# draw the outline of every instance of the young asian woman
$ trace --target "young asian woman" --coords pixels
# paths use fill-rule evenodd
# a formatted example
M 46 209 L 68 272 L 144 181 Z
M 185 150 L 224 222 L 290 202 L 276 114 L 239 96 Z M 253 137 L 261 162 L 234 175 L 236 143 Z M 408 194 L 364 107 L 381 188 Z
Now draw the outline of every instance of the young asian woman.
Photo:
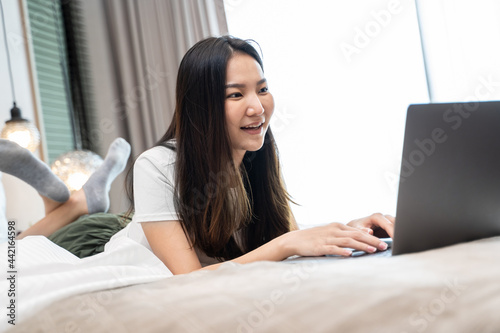
M 228 36 L 217 38 L 211 37 L 198 42 L 185 55 L 180 65 L 177 80 L 175 113 L 170 127 L 155 147 L 143 153 L 135 163 L 131 196 L 136 210 L 131 224 L 141 224 L 133 237 L 145 243 L 173 274 L 186 273 L 200 269 L 216 269 L 222 261 L 230 260 L 241 264 L 263 260 L 279 261 L 293 255 L 318 256 L 335 254 L 349 256 L 351 248 L 372 252 L 386 249 L 386 244 L 372 234 L 381 229 L 392 237 L 395 219 L 391 216 L 378 213 L 345 224 L 335 223 L 299 231 L 290 207 L 293 202 L 285 187 L 281 173 L 277 147 L 269 124 L 274 110 L 274 100 L 264 74 L 262 60 L 255 48 L 247 41 Z

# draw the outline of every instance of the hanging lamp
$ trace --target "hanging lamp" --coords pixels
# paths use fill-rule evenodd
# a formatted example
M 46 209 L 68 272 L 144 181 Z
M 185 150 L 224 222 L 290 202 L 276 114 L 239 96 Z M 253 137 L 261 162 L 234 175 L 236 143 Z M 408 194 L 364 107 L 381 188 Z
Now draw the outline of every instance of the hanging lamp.
M 17 106 L 16 101 L 14 83 L 7 38 L 4 13 L 2 1 L 0 0 L 0 9 L 2 18 L 3 32 L 10 80 L 13 102 L 13 106 L 10 111 L 11 119 L 6 121 L 5 125 L 0 134 L 0 137 L 17 143 L 22 147 L 28 149 L 32 152 L 36 151 L 40 142 L 40 133 L 34 124 L 26 119 L 22 118 L 21 111 Z

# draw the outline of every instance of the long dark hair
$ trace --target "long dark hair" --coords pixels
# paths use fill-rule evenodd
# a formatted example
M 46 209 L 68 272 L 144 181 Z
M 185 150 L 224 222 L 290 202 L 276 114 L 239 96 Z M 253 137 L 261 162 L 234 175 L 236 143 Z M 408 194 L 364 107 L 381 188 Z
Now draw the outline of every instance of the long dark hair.
M 174 117 L 166 133 L 155 146 L 164 146 L 176 151 L 174 198 L 175 207 L 184 231 L 193 246 L 199 248 L 209 256 L 224 260 L 232 259 L 252 250 L 291 230 L 290 197 L 285 188 L 281 173 L 277 148 L 271 129 L 268 128 L 262 148 L 255 152 L 246 152 L 240 167 L 234 165 L 230 139 L 225 120 L 226 70 L 229 59 L 236 53 L 244 53 L 254 58 L 263 69 L 262 60 L 255 48 L 249 42 L 229 36 L 216 38 L 212 37 L 198 42 L 186 53 L 179 67 L 176 90 L 176 104 Z M 240 248 L 235 239 L 235 232 L 239 233 L 242 243 Z

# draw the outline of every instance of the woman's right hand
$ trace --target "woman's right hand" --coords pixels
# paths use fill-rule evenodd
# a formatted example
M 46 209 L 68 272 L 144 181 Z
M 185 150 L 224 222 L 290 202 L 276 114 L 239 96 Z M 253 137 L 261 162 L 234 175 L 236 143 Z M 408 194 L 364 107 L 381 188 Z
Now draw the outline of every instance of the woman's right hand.
M 312 256 L 335 255 L 350 256 L 352 251 L 345 248 L 350 248 L 367 252 L 372 253 L 377 250 L 387 250 L 387 244 L 376 237 L 371 235 L 365 230 L 348 226 L 341 223 L 331 223 L 327 225 L 301 230 L 295 230 L 283 235 L 282 243 L 287 257 L 294 255 L 305 256 Z

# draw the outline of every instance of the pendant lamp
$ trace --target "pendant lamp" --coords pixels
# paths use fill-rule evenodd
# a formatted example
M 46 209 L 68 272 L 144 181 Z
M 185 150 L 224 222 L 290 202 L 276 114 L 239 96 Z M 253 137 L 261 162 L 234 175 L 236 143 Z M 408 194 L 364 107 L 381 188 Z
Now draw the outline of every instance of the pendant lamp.
M 16 101 L 14 83 L 11 64 L 6 32 L 4 12 L 1 0 L 0 1 L 0 9 L 1 13 L 5 46 L 7 57 L 7 61 L 13 101 L 13 106 L 10 111 L 11 119 L 6 121 L 5 125 L 0 134 L 0 137 L 17 143 L 22 147 L 26 148 L 33 152 L 38 148 L 40 141 L 40 134 L 37 128 L 31 122 L 26 119 L 22 118 L 21 111 L 17 106 Z

